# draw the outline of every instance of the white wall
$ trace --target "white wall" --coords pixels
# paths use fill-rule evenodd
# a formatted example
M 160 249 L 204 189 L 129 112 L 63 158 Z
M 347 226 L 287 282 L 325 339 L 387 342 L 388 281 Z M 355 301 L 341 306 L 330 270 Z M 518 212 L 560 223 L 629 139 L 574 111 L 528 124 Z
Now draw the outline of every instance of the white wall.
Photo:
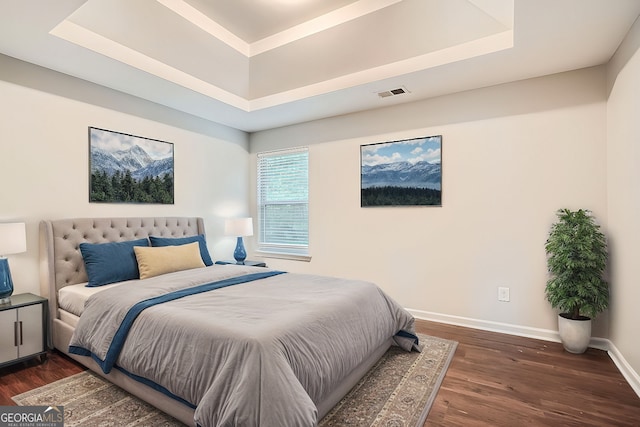
M 640 343 L 638 339 L 638 303 L 640 303 L 640 264 L 638 260 L 638 244 L 640 240 L 640 122 L 640 23 L 637 20 L 609 66 L 610 93 L 607 106 L 608 201 L 610 238 L 611 302 L 611 328 L 610 339 L 636 373 L 640 372 Z M 640 385 L 640 376 L 636 375 L 636 381 Z
M 203 123 L 156 105 L 6 57 L 0 57 L 0 189 L 0 222 L 24 221 L 27 225 L 27 253 L 8 256 L 16 293 L 29 292 L 40 294 L 38 267 L 38 225 L 40 220 L 73 217 L 134 216 L 201 216 L 205 218 L 209 247 L 215 259 L 231 257 L 235 241 L 223 236 L 223 217 L 248 214 L 248 171 L 247 136 L 243 132 Z M 88 203 L 88 126 L 98 127 L 166 141 L 174 143 L 175 177 L 175 205 L 113 204 Z M 150 116 L 144 118 L 122 110 L 127 111 L 139 110 Z M 153 115 L 174 125 L 167 125 L 153 119 Z M 59 96 L 61 86 L 69 96 Z
M 289 270 L 373 280 L 403 305 L 427 317 L 436 314 L 556 331 L 556 317 L 543 295 L 547 274 L 544 244 L 557 208 L 591 208 L 601 223 L 606 224 L 606 81 L 604 68 L 598 67 L 451 95 L 440 98 L 252 134 L 250 140 L 253 171 L 256 152 L 297 145 L 310 145 L 310 240 L 312 260 L 308 263 L 269 258 L 269 266 Z M 443 207 L 360 208 L 360 145 L 391 140 L 443 134 Z M 594 336 L 607 337 L 607 313 L 596 318 Z M 497 286 L 510 286 L 511 301 L 507 303 L 497 301 Z

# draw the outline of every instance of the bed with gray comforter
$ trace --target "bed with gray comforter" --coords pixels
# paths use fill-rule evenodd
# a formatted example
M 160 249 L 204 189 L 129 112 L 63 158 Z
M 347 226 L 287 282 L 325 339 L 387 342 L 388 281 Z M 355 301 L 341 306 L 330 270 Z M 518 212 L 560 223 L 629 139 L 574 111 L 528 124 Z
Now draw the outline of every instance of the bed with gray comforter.
M 412 316 L 372 283 L 321 276 L 287 273 L 269 269 L 231 265 L 215 265 L 139 280 L 100 292 L 90 297 L 69 342 L 69 354 L 92 359 L 105 375 L 117 371 L 194 409 L 194 423 L 201 426 L 315 426 L 319 420 L 318 406 L 328 398 L 350 373 L 393 337 L 406 350 L 417 349 Z

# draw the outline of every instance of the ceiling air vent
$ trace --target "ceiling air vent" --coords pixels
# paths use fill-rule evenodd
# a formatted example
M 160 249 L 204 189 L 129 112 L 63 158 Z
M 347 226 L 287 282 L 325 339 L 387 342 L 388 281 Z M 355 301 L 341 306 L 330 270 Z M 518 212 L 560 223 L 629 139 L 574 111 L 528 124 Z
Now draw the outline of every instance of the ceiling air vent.
M 401 95 L 410 92 L 404 87 L 400 87 L 395 89 L 379 92 L 377 93 L 380 98 L 384 98 L 394 96 Z

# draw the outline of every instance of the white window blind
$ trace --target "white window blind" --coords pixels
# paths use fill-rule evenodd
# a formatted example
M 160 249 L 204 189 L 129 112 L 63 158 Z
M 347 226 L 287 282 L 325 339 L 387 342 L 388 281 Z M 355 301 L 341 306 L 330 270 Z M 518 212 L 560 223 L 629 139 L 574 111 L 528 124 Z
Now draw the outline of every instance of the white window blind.
M 272 152 L 260 153 L 257 156 L 258 169 L 257 173 L 258 205 L 258 250 L 279 254 L 308 255 L 309 249 L 308 202 L 308 149 L 306 147 Z

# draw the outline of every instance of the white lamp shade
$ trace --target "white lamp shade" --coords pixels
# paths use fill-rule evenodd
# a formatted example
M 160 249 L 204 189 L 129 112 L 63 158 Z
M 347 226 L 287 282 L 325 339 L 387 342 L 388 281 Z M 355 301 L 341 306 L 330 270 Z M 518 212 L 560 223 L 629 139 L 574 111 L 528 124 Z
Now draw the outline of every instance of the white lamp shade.
M 0 256 L 24 252 L 26 251 L 26 232 L 25 223 L 0 223 Z
M 249 236 L 253 236 L 253 223 L 252 218 L 237 218 L 235 219 L 227 219 L 225 222 L 225 235 L 238 237 Z

